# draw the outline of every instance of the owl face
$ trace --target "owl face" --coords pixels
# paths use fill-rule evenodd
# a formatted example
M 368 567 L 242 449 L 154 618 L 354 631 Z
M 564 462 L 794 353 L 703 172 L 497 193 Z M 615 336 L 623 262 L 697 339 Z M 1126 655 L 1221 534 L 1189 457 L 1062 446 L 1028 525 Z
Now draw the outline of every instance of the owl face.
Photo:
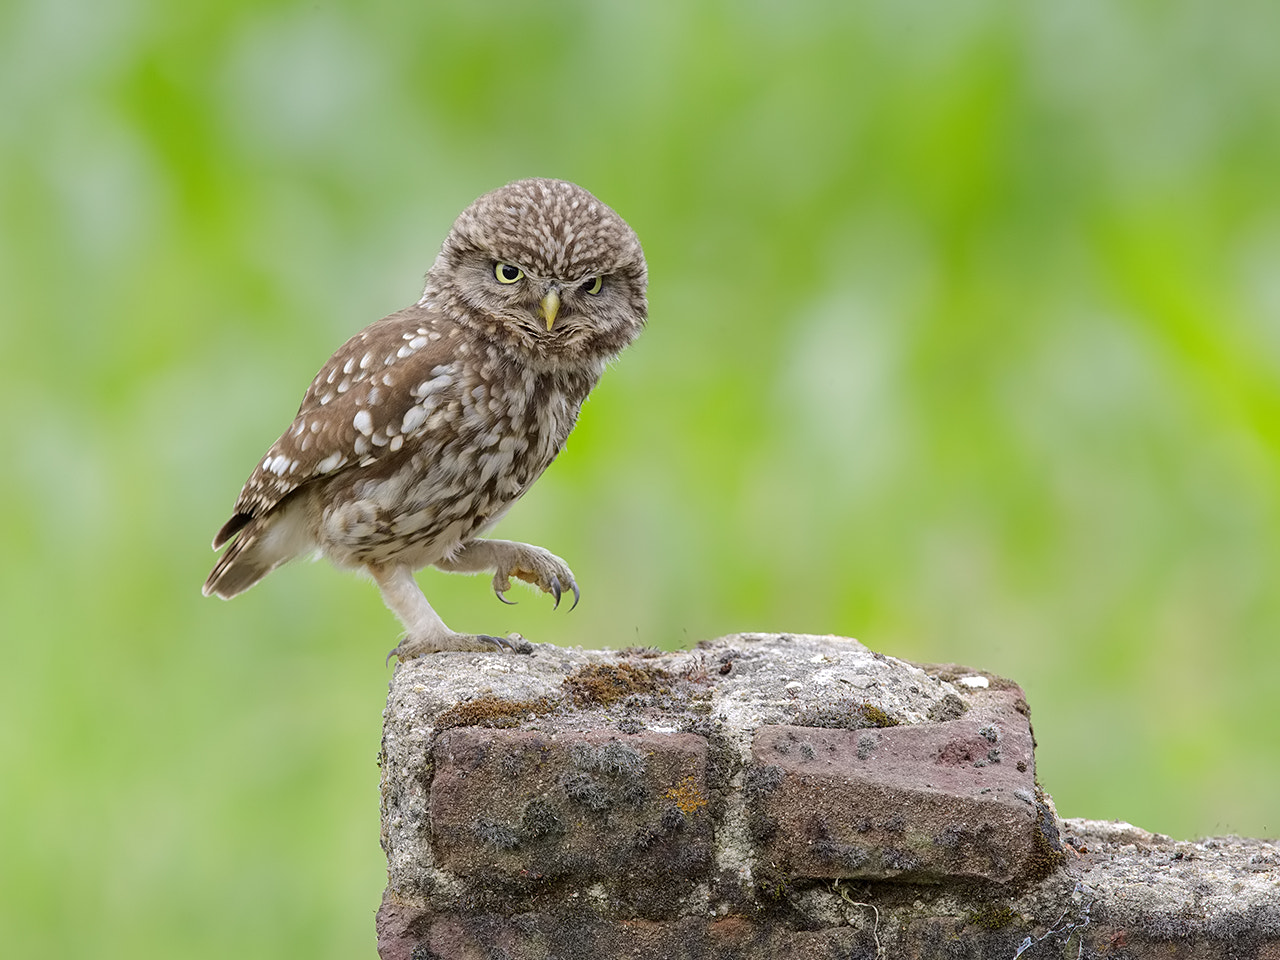
M 579 362 L 590 354 L 613 355 L 638 335 L 648 314 L 645 293 L 647 274 L 642 251 L 633 231 L 617 214 L 583 189 L 564 181 L 524 179 L 481 197 L 460 215 L 428 277 L 424 299 L 438 293 L 457 300 L 459 322 L 494 340 L 517 344 L 534 357 Z

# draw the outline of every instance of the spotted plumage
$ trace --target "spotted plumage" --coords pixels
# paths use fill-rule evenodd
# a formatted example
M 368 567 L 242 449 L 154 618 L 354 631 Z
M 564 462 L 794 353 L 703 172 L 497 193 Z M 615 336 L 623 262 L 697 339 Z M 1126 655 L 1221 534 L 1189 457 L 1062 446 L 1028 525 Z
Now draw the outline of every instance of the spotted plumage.
M 639 242 L 624 220 L 582 188 L 563 181 L 534 179 L 510 184 L 478 199 L 459 216 L 428 274 L 420 301 L 367 327 L 340 347 L 310 383 L 293 423 L 259 461 L 236 502 L 232 516 L 213 539 L 215 550 L 230 543 L 204 585 L 205 595 L 235 596 L 292 557 L 319 552 L 340 566 L 368 571 L 408 632 L 394 652 L 402 658 L 444 649 L 490 649 L 507 643 L 498 638 L 454 633 L 438 618 L 418 588 L 412 572 L 428 565 L 455 572 L 494 571 L 494 588 L 501 599 L 513 575 L 555 595 L 578 588 L 566 563 L 538 546 L 479 538 L 522 496 L 562 448 L 586 397 L 610 360 L 639 334 L 646 320 L 646 266 Z

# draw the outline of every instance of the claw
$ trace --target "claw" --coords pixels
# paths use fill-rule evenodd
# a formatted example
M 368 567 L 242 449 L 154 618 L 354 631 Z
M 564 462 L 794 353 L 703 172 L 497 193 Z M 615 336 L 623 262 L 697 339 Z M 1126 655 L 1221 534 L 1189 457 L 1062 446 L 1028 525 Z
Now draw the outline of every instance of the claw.
M 562 590 L 558 578 L 554 575 L 551 576 L 551 592 L 554 598 L 553 610 L 558 608 L 561 597 Z
M 507 639 L 499 637 L 487 635 L 476 635 L 476 639 L 482 640 L 493 644 L 500 648 L 511 651 L 515 650 L 513 644 Z
M 580 591 L 575 581 L 571 584 L 574 597 L 574 601 L 572 605 L 569 609 L 570 612 L 578 605 L 580 598 Z
M 511 601 L 506 598 L 503 591 L 500 591 L 495 585 L 494 590 L 495 596 L 503 603 L 507 605 L 516 605 L 518 601 Z

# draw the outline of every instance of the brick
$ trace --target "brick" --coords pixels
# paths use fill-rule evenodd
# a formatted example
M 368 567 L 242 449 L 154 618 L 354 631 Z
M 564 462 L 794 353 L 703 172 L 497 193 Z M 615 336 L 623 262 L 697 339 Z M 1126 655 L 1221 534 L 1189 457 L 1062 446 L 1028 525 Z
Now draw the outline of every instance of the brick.
M 1048 848 L 1057 848 L 1056 832 L 1036 798 L 1030 724 L 1014 706 L 1020 696 L 1013 692 L 990 695 L 961 720 L 874 729 L 847 730 L 775 725 L 758 727 L 752 741 L 752 767 L 746 778 L 749 808 L 762 860 L 784 876 L 936 882 L 945 878 L 971 878 L 1007 882 L 1036 873 Z
M 431 750 L 434 769 L 429 795 L 432 850 L 439 866 L 468 877 L 507 877 L 551 880 L 570 875 L 586 885 L 596 880 L 632 884 L 702 879 L 712 860 L 711 794 L 706 781 L 708 747 L 704 738 L 691 734 L 643 732 L 635 735 L 474 728 L 446 730 Z

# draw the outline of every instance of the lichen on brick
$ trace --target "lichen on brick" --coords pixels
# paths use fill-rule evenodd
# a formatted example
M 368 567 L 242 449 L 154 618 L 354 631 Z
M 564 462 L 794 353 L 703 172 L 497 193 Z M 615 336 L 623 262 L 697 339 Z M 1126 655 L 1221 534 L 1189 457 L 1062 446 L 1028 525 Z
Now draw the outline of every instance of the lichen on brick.
M 475 822 L 472 826 L 472 833 L 485 846 L 499 850 L 507 850 L 514 849 L 519 846 L 519 838 L 515 830 L 506 825 L 488 818 L 484 818 Z
M 673 801 L 677 809 L 682 813 L 688 815 L 706 806 L 708 802 L 707 796 L 700 788 L 698 780 L 692 776 L 688 776 L 678 784 L 665 791 L 663 795 L 668 799 Z
M 933 722 L 945 722 L 958 719 L 968 710 L 968 706 L 961 697 L 953 693 L 947 693 L 927 710 L 927 719 Z
M 521 835 L 530 840 L 537 840 L 550 836 L 556 836 L 563 833 L 565 828 L 552 803 L 543 797 L 533 798 L 526 806 L 521 821 Z
M 832 864 L 843 870 L 855 871 L 864 866 L 870 858 L 870 853 L 866 848 L 857 845 L 842 843 L 826 838 L 814 841 L 812 851 L 815 857 Z
M 593 811 L 598 812 L 608 809 L 614 801 L 606 787 L 590 774 L 581 772 L 563 775 L 560 784 L 567 798 Z
M 687 822 L 685 812 L 676 807 L 669 807 L 662 811 L 659 822 L 663 834 L 669 835 L 683 829 Z
M 763 797 L 768 795 L 775 791 L 783 781 L 785 775 L 781 767 L 774 765 L 752 766 L 747 771 L 744 778 L 744 793 L 748 799 Z
M 575 743 L 572 748 L 572 760 L 578 768 L 596 772 L 638 774 L 644 772 L 645 760 L 643 753 L 618 740 L 612 740 L 599 744 L 582 741 Z

